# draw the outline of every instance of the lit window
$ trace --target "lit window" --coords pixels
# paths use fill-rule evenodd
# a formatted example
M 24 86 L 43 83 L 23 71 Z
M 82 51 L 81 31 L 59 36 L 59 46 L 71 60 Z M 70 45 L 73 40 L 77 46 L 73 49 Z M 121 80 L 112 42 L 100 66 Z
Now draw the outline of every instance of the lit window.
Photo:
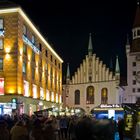
M 51 95 L 51 101 L 54 102 L 54 92 L 52 92 Z
M 33 84 L 33 98 L 37 98 L 37 86 Z
M 3 58 L 0 58 L 0 70 L 3 70 Z
M 40 99 L 43 100 L 44 98 L 44 92 L 43 88 L 40 88 Z
M 23 66 L 22 71 L 24 73 L 26 73 L 26 64 L 27 63 L 23 62 Z
M 89 104 L 94 104 L 94 87 L 92 86 L 88 86 L 90 87 L 87 87 L 86 99 L 86 103 Z
M 4 49 L 3 48 L 3 39 L 0 39 L 0 50 Z
M 0 19 L 0 30 L 4 29 L 3 28 L 3 19 Z
M 101 91 L 101 104 L 107 104 L 108 102 L 108 92 L 107 88 L 103 88 Z
M 58 93 L 56 93 L 56 103 L 58 103 Z
M 24 96 L 29 97 L 29 82 L 25 81 L 24 82 Z
M 49 101 L 50 99 L 49 91 L 47 89 L 46 91 L 46 100 Z

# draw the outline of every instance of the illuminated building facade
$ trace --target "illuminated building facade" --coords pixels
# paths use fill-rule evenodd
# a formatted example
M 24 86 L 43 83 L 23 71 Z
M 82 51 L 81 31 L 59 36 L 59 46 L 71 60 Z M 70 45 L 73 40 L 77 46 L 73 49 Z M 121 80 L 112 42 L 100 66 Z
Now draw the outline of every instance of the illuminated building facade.
M 86 55 L 86 57 L 80 65 L 80 66 L 77 70 L 72 77 L 72 79 L 70 79 L 70 75 L 69 64 L 67 68 L 66 84 L 63 85 L 63 101 L 64 105 L 69 107 L 70 108 L 81 108 L 85 110 L 85 112 L 89 113 L 93 108 L 98 106 L 101 104 L 120 104 L 122 99 L 119 85 L 120 81 L 120 73 L 118 57 L 116 59 L 116 65 L 115 72 L 111 71 L 96 55 L 92 53 L 92 41 L 91 36 L 90 34 L 89 40 L 88 51 L 88 55 Z
M 35 111 L 42 109 L 48 108 L 56 105 L 57 107 L 61 103 L 62 85 L 62 65 L 63 61 L 47 42 L 31 21 L 23 11 L 20 7 L 13 7 L 9 8 L 1 8 L 0 11 L 0 113 L 4 112 L 9 113 L 11 109 L 9 108 L 7 112 L 5 107 L 14 105 L 13 109 L 14 109 L 19 113 L 24 113 L 31 114 Z M 14 98 L 14 102 L 12 102 Z M 17 104 L 15 105 L 13 103 Z

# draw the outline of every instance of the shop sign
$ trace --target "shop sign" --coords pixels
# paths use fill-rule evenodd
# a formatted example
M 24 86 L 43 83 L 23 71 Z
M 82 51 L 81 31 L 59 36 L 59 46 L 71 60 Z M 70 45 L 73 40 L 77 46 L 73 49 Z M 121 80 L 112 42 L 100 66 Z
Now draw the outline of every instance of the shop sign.
M 12 109 L 16 109 L 17 107 L 17 99 L 16 98 L 12 98 Z
M 39 54 L 40 50 L 39 52 L 39 49 L 27 38 L 24 34 L 23 37 L 22 37 L 24 42 L 32 48 L 35 53 Z
M 0 78 L 0 95 L 4 95 L 4 78 Z
M 100 108 L 119 108 L 121 106 L 117 104 L 102 104 L 101 103 Z

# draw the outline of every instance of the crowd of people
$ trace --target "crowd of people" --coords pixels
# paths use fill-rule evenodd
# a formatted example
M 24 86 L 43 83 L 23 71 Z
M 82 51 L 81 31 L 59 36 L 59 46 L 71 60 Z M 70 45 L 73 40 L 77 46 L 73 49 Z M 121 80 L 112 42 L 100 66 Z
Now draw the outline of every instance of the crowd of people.
M 123 138 L 123 119 L 118 119 L 120 120 L 116 123 L 113 119 L 113 118 L 109 119 L 105 118 L 100 120 L 96 120 L 94 117 L 84 116 L 80 117 L 74 116 L 69 116 L 63 115 L 65 116 L 59 116 L 55 117 L 55 116 L 44 117 L 40 118 L 34 115 L 30 116 L 24 114 L 19 116 L 18 115 L 12 116 L 7 115 L 1 116 L 0 121 L 0 140 L 115 140 L 115 136 L 114 138 L 116 132 L 119 132 L 120 138 L 120 140 L 124 139 Z

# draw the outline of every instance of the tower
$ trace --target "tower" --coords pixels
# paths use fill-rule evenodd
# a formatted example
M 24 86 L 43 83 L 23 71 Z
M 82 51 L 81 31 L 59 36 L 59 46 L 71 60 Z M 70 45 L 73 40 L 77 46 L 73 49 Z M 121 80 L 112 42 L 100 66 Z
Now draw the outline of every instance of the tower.
M 116 61 L 115 72 L 115 76 L 117 81 L 117 85 L 121 84 L 119 83 L 120 81 L 120 70 L 119 63 L 118 56 L 116 56 Z
M 125 91 L 125 102 L 130 103 L 136 103 L 139 99 L 140 101 L 140 11 L 139 2 L 138 2 L 135 16 L 132 29 L 132 44 L 129 43 L 129 40 L 127 36 L 126 48 L 127 64 L 127 85 L 128 85 Z
M 91 33 L 89 34 L 89 38 L 88 51 L 88 56 L 89 62 L 88 60 L 89 65 L 88 70 L 88 75 L 89 79 L 88 77 L 89 82 L 92 82 L 92 44 Z
M 69 84 L 70 82 L 70 72 L 69 63 L 67 63 L 67 67 L 66 80 L 66 84 Z

